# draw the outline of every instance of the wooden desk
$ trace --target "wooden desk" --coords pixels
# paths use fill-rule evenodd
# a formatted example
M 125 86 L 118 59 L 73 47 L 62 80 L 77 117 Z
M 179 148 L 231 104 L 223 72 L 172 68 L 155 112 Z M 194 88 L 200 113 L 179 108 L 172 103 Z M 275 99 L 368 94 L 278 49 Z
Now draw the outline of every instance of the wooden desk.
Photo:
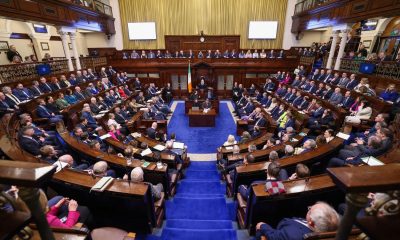
M 194 101 L 192 100 L 185 100 L 185 114 L 188 114 L 189 110 L 190 109 L 192 108 Z M 211 100 L 210 102 L 212 106 L 212 109 L 215 109 L 216 113 L 219 114 L 219 100 Z M 201 107 L 202 105 L 205 101 L 206 100 L 199 99 L 198 102 L 200 105 Z
M 215 118 L 217 114 L 216 113 L 215 109 L 211 109 L 206 113 L 205 113 L 202 111 L 192 111 L 192 109 L 189 109 L 188 115 L 189 117 L 189 126 L 192 127 L 215 127 Z
M 39 187 L 47 181 L 51 179 L 57 167 L 51 165 L 39 163 L 24 162 L 16 161 L 10 161 L 2 160 L 0 163 L 0 182 L 4 184 L 16 185 L 20 186 L 31 187 Z

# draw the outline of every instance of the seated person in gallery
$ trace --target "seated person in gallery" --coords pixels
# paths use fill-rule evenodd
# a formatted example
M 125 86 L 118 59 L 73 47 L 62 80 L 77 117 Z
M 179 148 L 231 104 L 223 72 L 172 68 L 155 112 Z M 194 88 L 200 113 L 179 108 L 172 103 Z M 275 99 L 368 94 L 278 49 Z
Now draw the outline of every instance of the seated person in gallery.
M 204 103 L 203 101 L 202 108 L 202 109 L 206 110 L 210 110 L 212 107 L 212 105 L 208 98 L 207 97 Z
M 205 83 L 204 78 L 201 78 L 201 80 L 199 84 L 197 85 L 197 89 L 203 90 L 207 89 L 207 85 Z

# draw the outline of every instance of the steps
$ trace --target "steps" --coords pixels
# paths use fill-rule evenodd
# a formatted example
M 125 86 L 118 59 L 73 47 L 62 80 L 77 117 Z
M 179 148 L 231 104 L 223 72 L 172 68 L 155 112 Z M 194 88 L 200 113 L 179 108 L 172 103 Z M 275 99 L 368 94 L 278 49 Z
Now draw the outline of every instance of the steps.
M 220 176 L 216 168 L 215 161 L 211 162 L 192 162 L 190 166 L 185 173 L 185 178 L 179 182 L 177 189 L 177 193 L 173 199 L 166 202 L 166 221 L 161 235 L 158 239 L 165 239 L 184 240 L 188 239 L 195 240 L 215 240 L 219 239 L 230 240 L 237 240 L 237 233 L 235 225 L 232 221 L 235 216 L 235 204 L 231 201 L 227 200 L 225 196 L 226 185 L 220 181 Z M 150 239 L 156 239 L 152 236 Z

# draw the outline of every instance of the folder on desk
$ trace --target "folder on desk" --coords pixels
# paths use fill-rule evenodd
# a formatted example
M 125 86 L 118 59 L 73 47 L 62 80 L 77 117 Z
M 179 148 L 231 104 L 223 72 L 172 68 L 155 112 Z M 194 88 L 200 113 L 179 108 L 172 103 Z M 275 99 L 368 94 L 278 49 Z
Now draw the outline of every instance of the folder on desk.
M 91 189 L 91 191 L 95 191 L 102 192 L 112 183 L 114 179 L 111 177 L 104 177 L 100 179 Z
M 56 173 L 60 171 L 65 167 L 68 166 L 68 163 L 59 161 L 55 161 L 57 162 L 53 163 L 53 167 L 54 166 L 58 167 L 56 169 Z
M 147 168 L 150 164 L 150 162 L 144 161 L 142 165 L 143 168 Z

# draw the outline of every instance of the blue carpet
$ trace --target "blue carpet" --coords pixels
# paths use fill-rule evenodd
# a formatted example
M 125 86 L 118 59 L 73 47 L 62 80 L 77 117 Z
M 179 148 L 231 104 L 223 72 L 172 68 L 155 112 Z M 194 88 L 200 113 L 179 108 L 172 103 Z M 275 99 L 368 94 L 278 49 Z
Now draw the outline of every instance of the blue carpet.
M 236 136 L 236 126 L 226 103 L 220 102 L 219 110 L 219 114 L 216 118 L 216 127 L 189 127 L 189 121 L 184 112 L 184 103 L 180 102 L 177 106 L 168 125 L 168 133 L 176 132 L 177 140 L 183 142 L 188 146 L 188 153 L 215 153 L 217 148 L 223 144 L 226 140 L 228 135 L 232 134 Z
M 192 162 L 185 174 L 185 178 L 178 184 L 177 193 L 172 200 L 166 201 L 166 222 L 162 230 L 161 236 L 148 236 L 146 240 L 165 240 L 169 239 L 178 240 L 218 240 L 222 239 L 227 240 L 237 240 L 237 232 L 233 223 L 235 212 L 235 203 L 225 198 L 225 184 L 221 183 L 215 161 L 209 162 Z

